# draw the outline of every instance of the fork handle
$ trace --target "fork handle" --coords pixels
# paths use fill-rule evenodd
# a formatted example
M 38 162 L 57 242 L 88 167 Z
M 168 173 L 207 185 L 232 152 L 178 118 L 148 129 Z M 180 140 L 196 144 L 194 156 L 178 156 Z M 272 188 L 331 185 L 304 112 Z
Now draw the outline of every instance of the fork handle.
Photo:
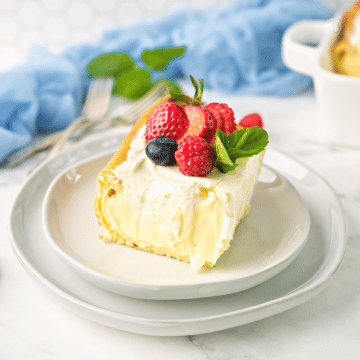
M 84 116 L 80 116 L 74 120 L 61 134 L 59 138 L 56 142 L 47 156 L 45 160 L 50 159 L 56 155 L 63 148 L 67 141 L 83 122 L 87 121 L 87 118 Z
M 73 121 L 61 134 L 58 140 L 50 152 L 46 157 L 44 160 L 37 164 L 32 168 L 30 170 L 27 174 L 31 174 L 42 166 L 43 161 L 46 161 L 52 158 L 62 149 L 66 142 L 82 123 L 86 121 L 87 119 L 85 116 L 81 115 Z
M 60 135 L 57 131 L 56 133 L 49 135 L 38 141 L 33 145 L 31 143 L 21 149 L 17 151 L 7 159 L 7 162 L 5 163 L 5 167 L 12 168 L 22 163 L 30 158 L 34 155 L 49 148 L 56 142 Z
M 5 162 L 5 167 L 10 168 L 16 167 L 16 166 L 21 164 L 30 158 L 38 153 L 46 150 L 53 147 L 60 139 L 64 133 L 68 129 L 65 129 L 46 136 L 40 140 L 39 140 L 34 144 L 29 144 L 21 149 L 17 151 L 8 158 L 6 164 Z M 85 132 L 89 126 L 90 128 L 90 123 L 86 125 L 86 122 L 81 122 L 77 127 L 72 133 L 73 135 L 75 131 L 82 131 L 85 129 Z M 80 137 L 84 136 L 80 133 Z

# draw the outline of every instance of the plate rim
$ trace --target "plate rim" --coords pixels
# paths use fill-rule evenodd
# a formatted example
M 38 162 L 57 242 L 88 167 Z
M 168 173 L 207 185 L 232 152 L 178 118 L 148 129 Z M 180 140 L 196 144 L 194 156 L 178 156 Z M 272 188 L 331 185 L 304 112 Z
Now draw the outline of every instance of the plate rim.
M 19 247 L 12 231 L 12 222 L 16 206 L 25 189 L 32 180 L 39 175 L 48 162 L 45 163 L 25 181 L 14 200 L 8 218 L 7 227 L 10 242 L 17 259 L 27 272 L 54 297 L 56 301 L 60 302 L 71 311 L 75 311 L 82 316 L 93 321 L 116 328 L 127 331 L 142 334 L 161 336 L 176 336 L 206 333 L 221 330 L 255 321 L 277 314 L 301 304 L 317 295 L 325 288 L 339 268 L 345 253 L 347 238 L 345 215 L 342 204 L 339 197 L 327 180 L 309 167 L 293 157 L 271 147 L 267 151 L 278 153 L 303 166 L 317 177 L 330 191 L 336 206 L 339 223 L 339 237 L 341 241 L 330 241 L 335 244 L 337 254 L 330 267 L 328 262 L 315 278 L 311 278 L 307 283 L 287 294 L 278 298 L 245 308 L 221 314 L 189 319 L 150 319 L 137 316 L 122 314 L 115 311 L 105 309 L 90 303 L 83 299 L 79 299 L 69 294 L 55 285 L 35 268 L 23 253 Z M 229 326 L 221 325 L 214 329 L 209 328 L 205 330 L 200 329 L 189 332 L 182 328 L 182 324 L 206 323 L 213 320 L 227 319 L 257 312 L 257 317 L 251 319 L 247 318 Z M 127 327 L 130 323 L 130 327 L 135 324 L 144 326 L 140 330 Z M 80 148 L 85 144 L 79 144 L 74 147 Z M 114 134 L 108 137 L 113 138 Z M 283 305 L 282 307 L 273 305 Z

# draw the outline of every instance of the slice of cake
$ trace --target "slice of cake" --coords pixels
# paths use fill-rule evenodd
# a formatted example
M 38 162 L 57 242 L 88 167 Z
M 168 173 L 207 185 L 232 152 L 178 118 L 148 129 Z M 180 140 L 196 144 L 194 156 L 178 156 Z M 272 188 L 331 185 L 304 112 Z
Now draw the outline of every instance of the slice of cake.
M 108 240 L 137 249 L 190 262 L 192 268 L 197 271 L 203 266 L 213 266 L 219 257 L 229 246 L 237 225 L 248 212 L 250 199 L 260 171 L 267 141 L 267 133 L 258 127 L 240 129 L 236 126 L 232 110 L 224 104 L 200 105 L 201 95 L 195 94 L 194 99 L 186 98 L 173 94 L 164 98 L 154 105 L 139 119 L 105 168 L 101 172 L 98 177 L 98 192 L 94 200 L 95 213 L 105 233 L 99 237 L 103 240 Z

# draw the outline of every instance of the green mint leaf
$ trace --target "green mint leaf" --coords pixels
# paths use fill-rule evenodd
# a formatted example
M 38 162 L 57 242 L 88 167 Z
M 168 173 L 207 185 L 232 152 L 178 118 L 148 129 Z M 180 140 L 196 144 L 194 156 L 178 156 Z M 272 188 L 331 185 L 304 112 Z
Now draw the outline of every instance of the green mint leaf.
M 215 140 L 213 144 L 213 148 L 216 154 L 216 163 L 215 165 L 221 172 L 226 173 L 232 170 L 237 166 L 236 162 L 238 158 L 250 157 L 259 153 L 264 150 L 268 143 L 268 134 L 264 129 L 257 127 L 251 127 L 249 128 L 243 128 L 240 130 L 235 130 L 232 134 L 227 135 L 219 129 L 217 129 Z
M 110 53 L 102 55 L 97 57 L 90 62 L 86 68 L 88 73 L 92 77 L 96 78 L 103 77 L 113 77 L 120 72 L 128 69 L 136 65 L 133 60 L 129 55 L 122 53 Z
M 234 131 L 234 132 L 228 135 L 224 134 L 224 136 L 226 140 L 228 149 L 232 148 L 236 148 L 238 144 L 240 146 L 242 139 L 243 135 L 242 132 L 238 131 Z
M 151 68 L 157 70 L 163 70 L 167 66 L 169 62 L 175 58 L 183 55 L 187 47 L 183 46 L 181 47 L 173 47 L 161 49 L 149 50 L 144 50 L 141 56 L 141 58 L 145 64 L 147 64 Z
M 216 166 L 217 169 L 221 172 L 225 174 L 229 172 L 230 171 L 234 170 L 238 164 L 230 165 L 225 164 L 221 163 L 217 163 Z
M 229 171 L 235 169 L 236 165 L 232 160 L 229 155 L 226 146 L 222 141 L 224 133 L 220 130 L 218 128 L 216 135 L 215 141 L 214 141 L 213 145 L 212 145 L 216 155 L 216 162 L 215 166 L 222 172 L 225 173 Z
M 261 152 L 267 146 L 268 142 L 268 136 L 267 132 L 263 129 L 258 127 L 248 127 L 250 128 L 245 128 L 238 130 L 241 136 L 237 140 L 236 145 L 236 149 L 240 150 L 242 154 L 241 158 L 242 157 L 249 157 L 257 154 Z
M 216 131 L 216 140 L 215 140 L 216 142 L 218 137 L 219 138 L 224 147 L 227 149 L 230 147 L 229 140 L 228 136 L 222 131 L 223 130 L 218 129 Z
M 231 159 L 233 163 L 235 163 L 237 159 L 243 157 L 242 154 L 241 150 L 239 150 L 235 148 L 228 148 L 227 150 L 229 158 Z
M 122 96 L 132 100 L 136 100 L 140 98 L 146 94 L 153 86 L 151 82 L 151 78 L 150 74 L 147 70 L 136 67 L 134 67 L 121 72 L 117 75 L 115 79 L 115 84 L 113 90 L 113 94 L 118 96 Z

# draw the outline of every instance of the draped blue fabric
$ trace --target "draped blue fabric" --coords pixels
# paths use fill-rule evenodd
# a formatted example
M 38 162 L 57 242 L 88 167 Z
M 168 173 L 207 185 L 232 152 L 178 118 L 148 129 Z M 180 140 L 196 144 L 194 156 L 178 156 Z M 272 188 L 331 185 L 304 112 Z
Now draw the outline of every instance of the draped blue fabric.
M 206 86 L 224 94 L 241 95 L 283 96 L 299 93 L 311 84 L 311 79 L 288 69 L 284 64 L 281 57 L 281 42 L 284 31 L 295 22 L 305 19 L 327 19 L 333 15 L 332 11 L 315 1 L 305 0 L 242 0 L 222 9 L 210 8 L 201 13 L 190 8 L 158 20 L 106 32 L 97 42 L 68 46 L 61 54 L 55 55 L 42 46 L 33 47 L 26 60 L 22 65 L 0 74 L 0 162 L 13 151 L 29 142 L 33 135 L 62 129 L 69 124 L 80 111 L 89 82 L 86 70 L 87 64 L 98 55 L 110 52 L 126 52 L 134 58 L 139 66 L 143 66 L 140 58 L 142 50 L 176 46 L 186 46 L 187 50 L 184 56 L 174 60 L 165 70 L 153 72 L 153 80 L 163 77 L 174 79 L 186 77 L 193 75 L 196 79 L 203 78 Z

